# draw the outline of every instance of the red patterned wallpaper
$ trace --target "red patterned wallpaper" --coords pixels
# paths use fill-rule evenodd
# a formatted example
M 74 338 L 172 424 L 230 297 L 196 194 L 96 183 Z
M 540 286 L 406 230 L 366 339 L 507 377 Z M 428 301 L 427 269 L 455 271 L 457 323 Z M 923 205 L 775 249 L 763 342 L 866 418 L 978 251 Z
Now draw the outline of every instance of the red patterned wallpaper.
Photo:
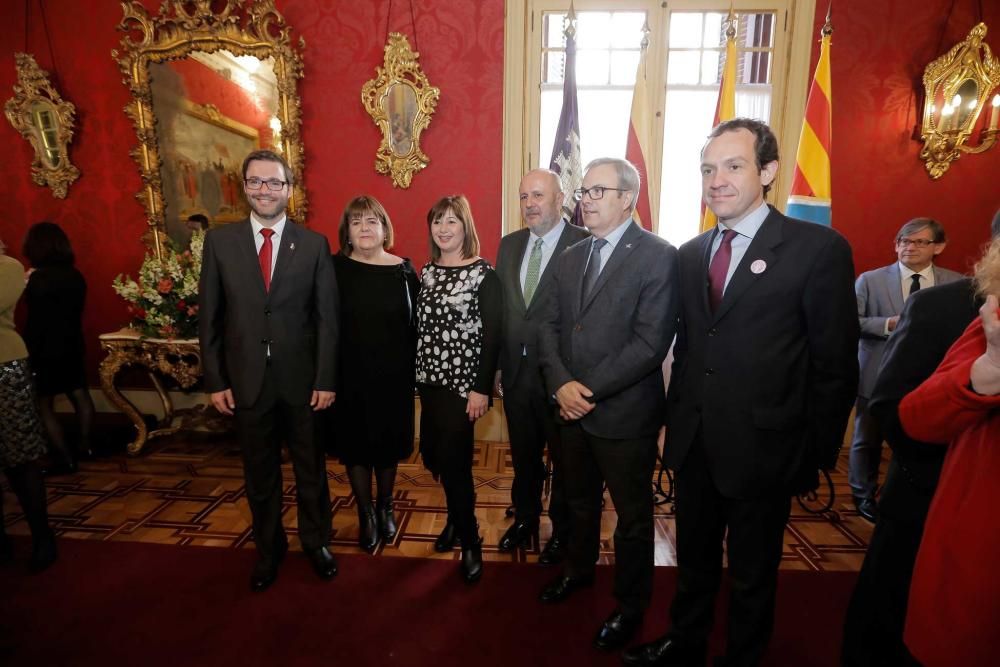
M 360 104 L 360 89 L 381 62 L 389 0 L 339 1 L 278 0 L 279 9 L 305 42 L 306 78 L 301 82 L 311 226 L 335 240 L 337 219 L 347 199 L 364 191 L 384 201 L 397 228 L 397 251 L 421 264 L 427 257 L 424 214 L 440 195 L 464 192 L 472 203 L 486 258 L 494 258 L 500 235 L 503 67 L 503 1 L 416 0 L 416 44 L 428 79 L 443 90 L 439 108 L 423 139 L 432 164 L 403 192 L 372 170 L 379 134 Z M 962 157 L 940 181 L 930 181 L 917 157 L 920 145 L 910 138 L 916 117 L 914 86 L 927 62 L 965 35 L 975 18 L 974 2 L 959 1 L 943 42 L 942 28 L 952 0 L 883 0 L 835 0 L 833 56 L 834 152 L 833 161 L 834 223 L 853 244 L 858 272 L 891 262 L 893 233 L 905 220 L 922 214 L 939 217 L 952 239 L 941 263 L 963 270 L 986 238 L 989 219 L 1000 204 L 1000 147 L 982 155 Z M 125 308 L 109 287 L 115 274 L 136 271 L 144 251 L 137 240 L 144 230 L 143 209 L 133 198 L 140 186 L 137 169 L 127 152 L 135 146 L 134 132 L 122 109 L 130 98 L 109 52 L 119 45 L 120 4 L 110 1 L 46 0 L 45 4 L 61 90 L 77 107 L 79 125 L 70 155 L 83 174 L 62 202 L 29 181 L 30 148 L 6 122 L 0 122 L 0 178 L 9 208 L 0 221 L 0 233 L 15 255 L 28 225 L 49 217 L 67 228 L 91 288 L 85 324 L 92 368 L 99 358 L 95 336 L 126 321 Z M 0 97 L 8 98 L 15 81 L 12 53 L 25 47 L 23 4 L 11 7 L 0 26 Z M 36 2 L 31 2 L 29 46 L 43 68 L 52 70 Z M 414 36 L 407 2 L 394 2 L 388 28 Z M 991 46 L 1000 47 L 1000 6 L 982 3 Z M 143 0 L 154 11 L 160 0 Z

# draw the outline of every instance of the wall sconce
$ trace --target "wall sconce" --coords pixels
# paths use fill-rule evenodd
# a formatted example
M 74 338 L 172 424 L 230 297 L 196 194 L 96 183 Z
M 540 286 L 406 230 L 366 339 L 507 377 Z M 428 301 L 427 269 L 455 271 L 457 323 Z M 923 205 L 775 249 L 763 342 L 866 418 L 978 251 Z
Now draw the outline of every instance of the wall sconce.
M 926 169 L 932 179 L 938 179 L 962 153 L 981 153 L 992 147 L 998 140 L 998 118 L 1000 114 L 1000 94 L 994 91 L 1000 84 L 1000 60 L 994 57 L 988 45 L 983 42 L 987 29 L 985 23 L 979 23 L 970 32 L 964 41 L 956 45 L 946 54 L 931 62 L 925 70 L 923 77 L 925 97 L 921 136 L 924 145 L 919 157 L 926 161 Z M 979 124 L 981 114 L 988 104 L 991 108 L 988 126 L 984 126 L 979 133 L 979 145 L 966 145 Z

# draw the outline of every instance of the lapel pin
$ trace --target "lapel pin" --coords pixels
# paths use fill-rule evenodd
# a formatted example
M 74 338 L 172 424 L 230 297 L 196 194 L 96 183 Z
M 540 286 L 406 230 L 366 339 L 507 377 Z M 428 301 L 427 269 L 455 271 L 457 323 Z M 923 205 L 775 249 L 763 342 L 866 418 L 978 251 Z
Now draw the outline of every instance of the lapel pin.
M 751 272 L 755 274 L 761 274 L 766 270 L 767 266 L 766 261 L 759 259 L 754 261 L 753 261 L 750 267 Z
M 290 250 L 294 250 L 295 249 L 295 245 L 294 242 L 290 244 L 289 248 Z
M 626 249 L 630 249 L 632 248 L 632 244 L 630 243 L 625 245 Z

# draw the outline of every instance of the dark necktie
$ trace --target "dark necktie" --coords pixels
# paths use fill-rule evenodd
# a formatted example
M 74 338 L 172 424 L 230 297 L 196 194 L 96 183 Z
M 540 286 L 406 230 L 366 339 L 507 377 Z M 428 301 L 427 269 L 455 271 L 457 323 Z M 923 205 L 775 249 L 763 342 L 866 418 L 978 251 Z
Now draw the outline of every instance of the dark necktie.
M 912 296 L 915 292 L 921 290 L 921 285 L 920 280 L 921 276 L 918 272 L 911 275 L 911 284 L 909 294 L 908 296 Z
M 726 229 L 722 233 L 722 239 L 719 247 L 711 261 L 708 274 L 710 307 L 713 313 L 722 301 L 726 278 L 731 261 L 732 253 L 731 243 L 736 234 L 733 230 Z
M 271 238 L 275 232 L 271 229 L 263 228 L 260 232 L 264 239 L 258 254 L 259 261 L 265 287 L 265 291 L 269 291 L 271 280 L 272 250 L 272 242 Z
M 598 238 L 594 238 L 587 267 L 585 272 L 582 295 L 584 300 L 586 300 L 596 283 L 600 274 L 601 268 L 601 249 L 608 243 L 606 239 Z

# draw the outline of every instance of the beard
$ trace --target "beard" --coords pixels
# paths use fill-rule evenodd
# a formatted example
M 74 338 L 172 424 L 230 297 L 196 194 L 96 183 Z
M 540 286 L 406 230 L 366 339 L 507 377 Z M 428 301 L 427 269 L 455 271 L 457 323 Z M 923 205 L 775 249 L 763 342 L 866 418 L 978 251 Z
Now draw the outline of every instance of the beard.
M 248 195 L 247 199 L 249 206 L 259 219 L 266 220 L 274 220 L 279 218 L 284 214 L 287 207 L 287 197 L 273 197 L 269 200 L 258 200 L 254 197 Z

